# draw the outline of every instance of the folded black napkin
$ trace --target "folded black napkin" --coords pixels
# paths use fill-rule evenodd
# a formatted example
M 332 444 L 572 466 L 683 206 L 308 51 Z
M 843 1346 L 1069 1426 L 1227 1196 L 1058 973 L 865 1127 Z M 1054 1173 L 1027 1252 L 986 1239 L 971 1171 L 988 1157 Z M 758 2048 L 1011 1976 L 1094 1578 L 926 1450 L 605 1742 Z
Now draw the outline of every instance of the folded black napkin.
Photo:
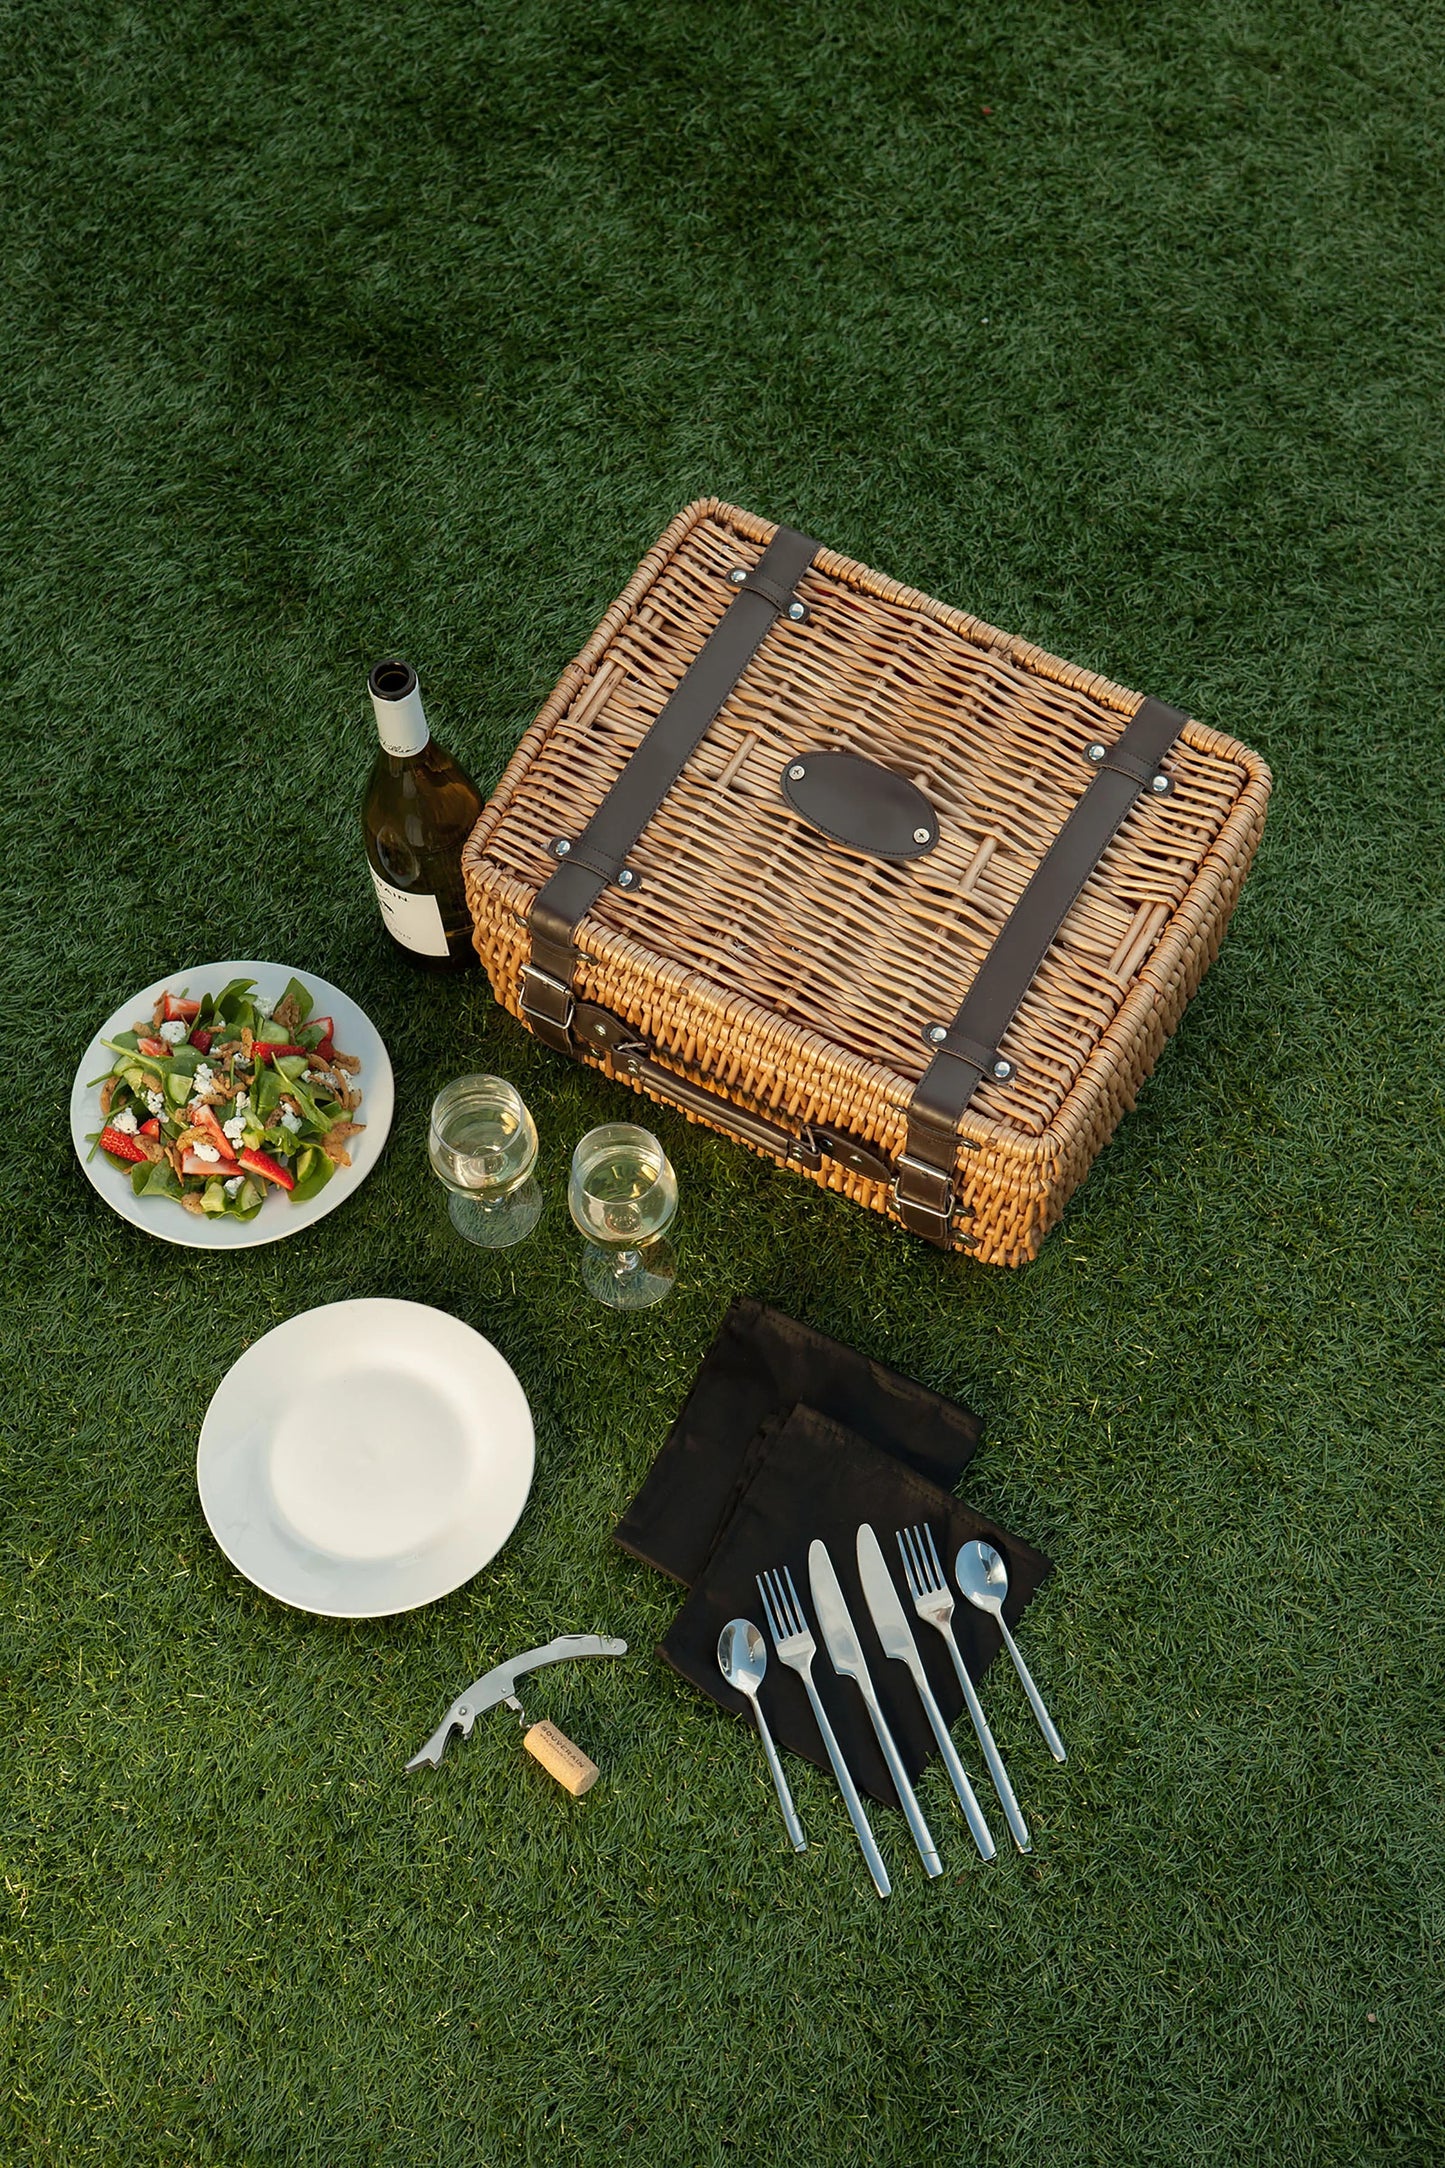
M 843 1425 L 950 1491 L 979 1445 L 979 1418 L 920 1384 L 752 1298 L 734 1303 L 700 1367 L 696 1380 L 642 1487 L 613 1533 L 624 1549 L 688 1586 L 697 1579 L 760 1449 L 760 1433 L 802 1403 Z
M 1012 1627 L 1052 1568 L 1042 1554 L 958 1504 L 948 1489 L 977 1445 L 977 1419 L 907 1379 L 753 1302 L 733 1309 L 641 1491 L 615 1533 L 624 1548 L 693 1587 L 660 1648 L 663 1658 L 718 1704 L 752 1721 L 742 1697 L 724 1683 L 717 1665 L 717 1637 L 729 1618 L 744 1615 L 766 1629 L 755 1575 L 788 1566 L 818 1647 L 813 1679 L 860 1789 L 892 1805 L 897 1801 L 857 1687 L 832 1672 L 807 1580 L 809 1544 L 816 1537 L 826 1542 L 902 1760 L 914 1777 L 937 1749 L 907 1669 L 882 1655 L 863 1597 L 856 1564 L 856 1532 L 862 1521 L 874 1527 L 909 1619 L 914 1617 L 895 1537 L 899 1529 L 928 1522 L 950 1581 L 958 1547 L 977 1536 L 998 1548 L 1009 1570 L 1008 1621 Z M 827 1758 L 800 1679 L 776 1660 L 771 1656 L 760 1700 L 776 1739 L 824 1768 Z M 915 1620 L 915 1639 L 944 1716 L 953 1725 L 964 1701 L 945 1645 L 933 1626 Z M 971 1676 L 978 1680 L 1002 1643 L 993 1622 L 957 1596 L 953 1627 Z M 964 1765 L 980 1770 L 964 1736 Z

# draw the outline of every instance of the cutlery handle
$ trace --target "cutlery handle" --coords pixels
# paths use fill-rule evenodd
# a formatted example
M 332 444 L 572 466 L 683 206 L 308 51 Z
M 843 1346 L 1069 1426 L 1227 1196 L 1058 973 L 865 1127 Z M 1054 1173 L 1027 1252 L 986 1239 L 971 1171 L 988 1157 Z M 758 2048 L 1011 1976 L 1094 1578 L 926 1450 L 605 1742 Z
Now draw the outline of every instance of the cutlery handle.
M 807 1844 L 776 1749 L 755 1693 L 750 1698 L 787 1830 L 795 1851 L 804 1850 Z
M 884 1755 L 898 1797 L 928 1875 L 932 1878 L 943 1874 L 942 1863 L 875 1694 L 865 1689 L 865 1702 L 881 1749 Z
M 981 1857 L 987 1862 L 996 1856 L 996 1846 L 935 1698 L 920 1668 L 915 1681 L 944 1763 Z M 1011 1806 L 1016 1816 L 1018 1811 L 1000 1761 L 994 1783 L 1002 1776 L 1004 1785 L 999 1794 L 1007 1817 Z M 985 1725 L 980 1740 L 987 1759 L 993 1744 Z M 1027 1832 L 1024 1828 L 1020 1849 L 1029 1849 Z M 1010 1819 L 1010 1827 L 1019 1842 L 1019 1833 Z M 996 1751 L 990 1764 L 991 1774 L 997 1757 Z
M 964 1664 L 953 1633 L 950 1629 L 945 1636 L 975 1732 L 1012 1836 L 1018 1849 L 1025 1854 L 1031 1850 L 1031 1837 L 972 1681 Z
M 880 1897 L 887 1897 L 891 1890 L 891 1883 L 854 1782 L 810 1675 L 805 1671 L 800 1673 L 827 1753 L 851 1822 Z
M 1011 1634 L 1000 1613 L 995 1613 L 1002 1636 L 1035 1715 L 1048 1748 L 1056 1761 L 1063 1764 L 1067 1757 L 1060 1736 Z

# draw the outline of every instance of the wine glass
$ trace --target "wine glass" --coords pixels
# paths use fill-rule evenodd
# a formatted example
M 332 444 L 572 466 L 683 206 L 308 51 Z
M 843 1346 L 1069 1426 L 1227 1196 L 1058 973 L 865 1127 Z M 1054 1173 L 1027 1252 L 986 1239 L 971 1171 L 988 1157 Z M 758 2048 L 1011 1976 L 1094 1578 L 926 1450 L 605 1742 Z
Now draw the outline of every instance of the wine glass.
M 628 1123 L 611 1123 L 592 1130 L 580 1140 L 573 1155 L 568 1195 L 569 1210 L 576 1227 L 588 1239 L 582 1261 L 582 1278 L 589 1294 L 610 1308 L 625 1310 L 645 1308 L 666 1298 L 675 1280 L 675 1265 L 670 1244 L 663 1237 L 675 1214 L 678 1202 L 676 1176 L 658 1140 L 644 1129 Z
M 467 1240 L 486 1248 L 503 1248 L 521 1241 L 534 1229 L 542 1208 L 542 1195 L 533 1172 L 538 1150 L 537 1132 L 532 1117 L 513 1085 L 498 1077 L 477 1074 L 452 1081 L 437 1096 L 430 1111 L 429 1158 L 434 1172 L 449 1191 L 449 1214 L 455 1229 Z

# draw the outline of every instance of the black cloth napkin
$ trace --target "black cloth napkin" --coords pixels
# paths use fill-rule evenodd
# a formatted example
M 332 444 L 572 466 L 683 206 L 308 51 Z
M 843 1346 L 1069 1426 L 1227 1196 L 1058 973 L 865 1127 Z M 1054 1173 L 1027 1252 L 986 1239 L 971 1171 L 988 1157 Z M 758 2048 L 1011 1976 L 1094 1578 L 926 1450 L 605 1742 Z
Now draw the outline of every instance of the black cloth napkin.
M 647 1478 L 613 1534 L 624 1549 L 689 1587 L 696 1580 L 757 1459 L 766 1425 L 777 1426 L 798 1403 L 809 1406 L 951 1491 L 979 1444 L 979 1418 L 920 1384 L 752 1298 L 734 1303 L 699 1369 L 696 1380 Z
M 808 1580 L 808 1548 L 815 1537 L 827 1544 L 881 1703 L 909 1774 L 916 1777 L 937 1749 L 907 1668 L 883 1656 L 862 1593 L 856 1558 L 856 1529 L 867 1521 L 879 1539 L 942 1713 L 952 1727 L 964 1710 L 962 1693 L 941 1635 L 913 1614 L 896 1539 L 898 1529 L 930 1524 L 949 1582 L 959 1546 L 977 1536 L 998 1548 L 1010 1575 L 1005 1614 L 1012 1628 L 1052 1568 L 1042 1554 L 965 1508 L 949 1493 L 978 1442 L 978 1419 L 906 1378 L 753 1301 L 732 1309 L 657 1460 L 614 1535 L 633 1554 L 692 1587 L 658 1653 L 705 1695 L 751 1724 L 744 1698 L 725 1684 L 717 1667 L 717 1637 L 729 1618 L 750 1617 L 765 1631 L 770 1659 L 760 1699 L 776 1740 L 822 1767 L 829 1766 L 801 1680 L 773 1655 L 754 1576 L 766 1569 L 788 1567 L 818 1647 L 813 1680 L 860 1789 L 890 1805 L 897 1801 L 858 1688 L 834 1673 L 820 1630 Z M 955 1592 L 954 1631 L 970 1675 L 978 1681 L 1002 1643 L 996 1626 Z M 977 1786 L 982 1764 L 966 1725 L 958 1744 Z
M 859 1523 L 872 1524 L 891 1571 L 941 1711 L 951 1728 L 963 1711 L 963 1697 L 943 1639 L 933 1627 L 914 1618 L 895 1538 L 899 1529 L 928 1522 L 948 1577 L 961 1543 L 979 1536 L 998 1549 L 1010 1573 L 1006 1615 L 1011 1628 L 1051 1569 L 1044 1556 L 962 1506 L 943 1489 L 812 1408 L 795 1407 L 764 1443 L 699 1578 L 660 1647 L 665 1659 L 711 1699 L 752 1721 L 743 1697 L 724 1683 L 717 1665 L 717 1638 L 728 1619 L 744 1615 L 765 1626 L 755 1574 L 770 1567 L 788 1566 L 818 1648 L 813 1679 L 859 1789 L 894 1806 L 896 1797 L 858 1688 L 835 1674 L 823 1643 L 807 1572 L 809 1544 L 820 1537 L 828 1547 L 884 1712 L 910 1777 L 918 1774 L 936 1750 L 918 1695 L 905 1666 L 883 1656 L 862 1592 L 855 1554 Z M 829 1766 L 800 1678 L 777 1661 L 771 1656 L 760 1698 L 775 1739 L 822 1767 Z M 978 1681 L 1002 1642 L 993 1621 L 958 1597 L 952 1626 L 971 1677 Z M 967 1725 L 958 1745 L 972 1776 L 982 1774 Z

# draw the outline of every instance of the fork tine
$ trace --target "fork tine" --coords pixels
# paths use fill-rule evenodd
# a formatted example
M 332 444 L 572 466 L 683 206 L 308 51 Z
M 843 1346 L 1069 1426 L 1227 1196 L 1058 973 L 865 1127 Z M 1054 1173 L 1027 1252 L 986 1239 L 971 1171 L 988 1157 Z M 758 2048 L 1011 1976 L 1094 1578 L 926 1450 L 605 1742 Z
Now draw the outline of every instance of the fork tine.
M 778 1569 L 768 1569 L 767 1578 L 771 1600 L 776 1614 L 780 1639 L 789 1638 L 794 1630 L 782 1584 L 781 1575 Z
M 920 1594 L 909 1541 L 911 1530 L 899 1530 L 895 1536 L 903 1562 L 910 1595 L 916 1602 Z
M 807 1631 L 806 1619 L 795 1586 L 791 1569 L 784 1567 L 782 1576 L 786 1581 L 786 1588 L 792 1622 L 792 1631 L 799 1634 Z
M 762 1602 L 766 1620 L 775 1648 L 781 1639 L 785 1637 L 780 1632 L 766 1579 L 763 1574 L 758 1574 L 755 1578 Z
M 933 1585 L 937 1589 L 946 1591 L 948 1586 L 930 1523 L 923 1523 L 923 1529 L 933 1573 Z

